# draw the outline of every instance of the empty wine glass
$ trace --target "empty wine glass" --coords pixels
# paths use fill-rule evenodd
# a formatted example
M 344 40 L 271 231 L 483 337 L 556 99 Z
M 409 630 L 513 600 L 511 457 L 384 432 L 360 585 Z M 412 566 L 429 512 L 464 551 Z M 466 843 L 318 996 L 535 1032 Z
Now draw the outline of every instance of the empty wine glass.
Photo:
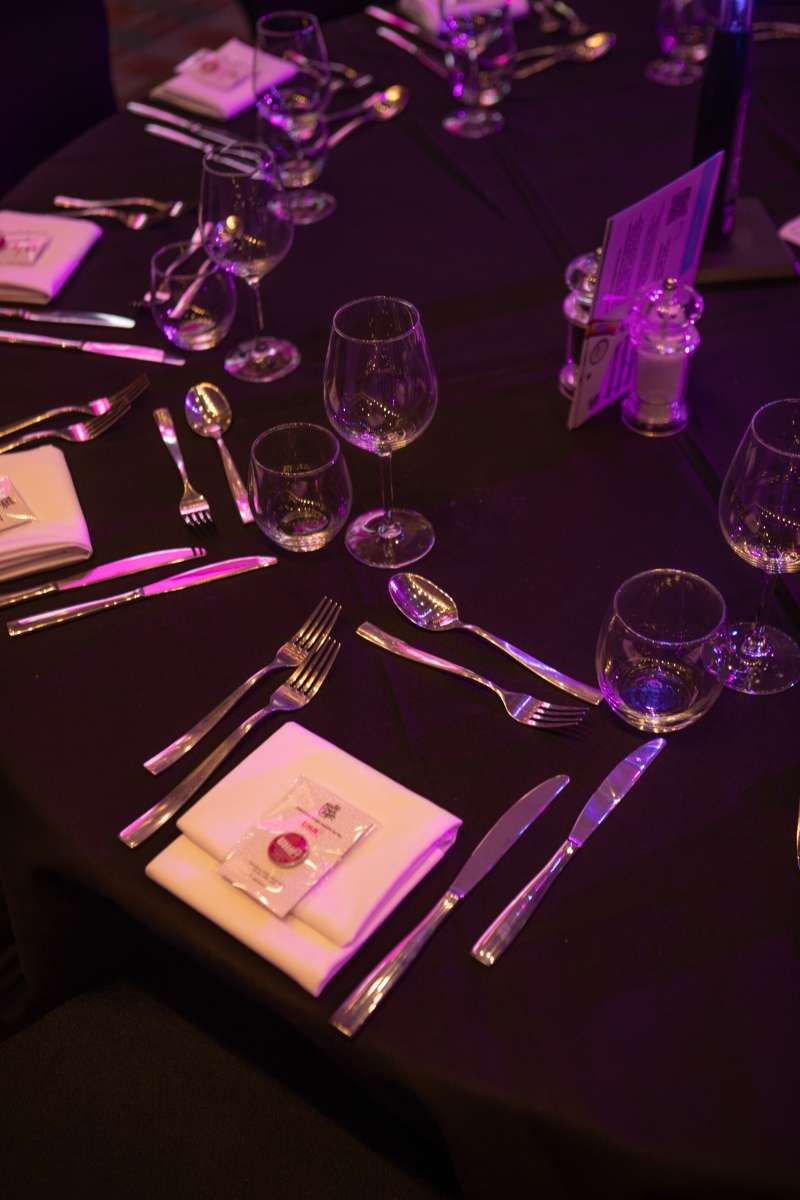
M 406 301 L 379 295 L 347 303 L 334 314 L 324 372 L 324 401 L 327 414 L 335 430 L 346 440 L 379 456 L 381 467 L 383 507 L 358 517 L 348 528 L 345 541 L 350 554 L 366 565 L 394 569 L 414 562 L 426 555 L 436 540 L 432 525 L 418 512 L 394 508 L 391 453 L 409 444 L 427 429 L 437 407 L 437 384 L 418 310 Z
M 308 187 L 321 175 L 327 157 L 328 125 L 325 114 L 330 76 L 327 50 L 318 19 L 311 12 L 283 11 L 265 14 L 257 20 L 254 77 L 259 140 L 269 146 L 275 156 L 283 186 L 287 189 L 286 202 L 295 224 L 312 224 L 332 214 L 336 207 L 335 197 Z M 287 79 L 269 81 L 260 66 L 259 51 L 288 61 L 295 67 L 294 73 Z
M 732 689 L 751 694 L 770 694 L 788 689 L 800 678 L 800 647 L 788 634 L 765 623 L 768 609 L 778 575 L 800 571 L 800 399 L 784 399 L 765 404 L 754 415 L 728 469 L 720 494 L 719 516 L 723 534 L 733 550 L 749 564 L 765 572 L 759 608 L 754 622 L 735 622 L 720 650 L 716 669 L 722 682 Z
M 709 10 L 709 0 L 660 0 L 657 18 L 657 34 L 663 57 L 646 64 L 645 75 L 650 81 L 669 86 L 682 86 L 696 82 L 702 75 L 702 62 L 707 58 L 714 29 L 713 13 Z
M 452 94 L 462 106 L 443 119 L 443 127 L 454 135 L 473 139 L 485 137 L 502 129 L 505 123 L 502 114 L 486 107 L 497 103 L 510 89 L 511 69 L 516 48 L 510 6 L 507 0 L 478 0 L 440 0 L 442 34 L 447 44 L 446 62 L 450 71 Z
M 241 278 L 249 285 L 255 306 L 257 332 L 255 338 L 239 344 L 225 360 L 225 369 L 237 378 L 253 382 L 266 382 L 280 378 L 295 369 L 301 360 L 293 343 L 265 335 L 260 290 L 261 280 L 280 263 L 289 251 L 293 238 L 293 225 L 271 153 L 264 146 L 248 143 L 234 143 L 229 146 L 209 149 L 204 156 L 200 204 L 200 219 L 206 253 L 226 270 Z

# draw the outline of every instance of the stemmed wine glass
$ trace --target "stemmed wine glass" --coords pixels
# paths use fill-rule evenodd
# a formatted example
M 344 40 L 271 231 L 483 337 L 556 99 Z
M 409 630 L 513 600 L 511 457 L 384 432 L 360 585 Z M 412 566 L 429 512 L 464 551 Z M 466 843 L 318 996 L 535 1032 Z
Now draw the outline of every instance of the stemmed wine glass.
M 254 299 L 257 329 L 255 338 L 239 344 L 225 360 L 225 369 L 237 378 L 253 382 L 266 382 L 280 378 L 295 369 L 300 361 L 299 352 L 291 342 L 264 335 L 260 281 L 283 260 L 290 248 L 293 238 L 293 225 L 271 153 L 260 144 L 234 143 L 229 146 L 209 149 L 204 156 L 200 204 L 200 221 L 206 252 L 210 258 L 249 284 Z
M 509 0 L 440 0 L 442 36 L 447 44 L 446 62 L 450 72 L 453 97 L 463 105 L 443 119 L 442 124 L 446 131 L 457 136 L 473 139 L 481 138 L 501 130 L 506 122 L 501 113 L 486 106 L 497 103 L 509 91 L 511 68 L 516 50 Z
M 344 439 L 380 457 L 384 507 L 359 516 L 347 529 L 345 544 L 352 555 L 366 565 L 395 569 L 419 560 L 433 547 L 435 536 L 431 523 L 418 512 L 394 508 L 391 453 L 409 444 L 427 429 L 437 407 L 437 384 L 418 310 L 403 300 L 376 295 L 343 305 L 334 315 L 324 371 L 324 404 L 331 424 Z
M 754 621 L 734 624 L 717 655 L 716 672 L 723 683 L 732 689 L 752 694 L 770 694 L 788 689 L 800 678 L 800 646 L 786 633 L 766 624 L 766 615 L 778 575 L 800 571 L 800 399 L 784 399 L 765 404 L 754 415 L 730 465 L 721 489 L 719 516 L 724 537 L 739 556 L 765 573 L 760 604 Z
M 709 8 L 709 0 L 660 0 L 657 18 L 657 33 L 663 57 L 646 64 L 645 75 L 650 81 L 669 86 L 684 86 L 695 82 L 702 77 L 702 64 L 708 54 L 714 29 L 713 15 Z
M 283 186 L 287 189 L 286 203 L 295 224 L 312 224 L 332 214 L 337 206 L 334 196 L 308 187 L 321 175 L 327 157 L 328 125 L 325 115 L 330 79 L 327 50 L 318 19 L 311 12 L 281 11 L 266 14 L 257 20 L 254 62 L 254 83 L 258 123 L 258 137 L 274 152 Z M 290 62 L 295 69 L 290 78 L 268 81 L 261 69 L 259 51 Z

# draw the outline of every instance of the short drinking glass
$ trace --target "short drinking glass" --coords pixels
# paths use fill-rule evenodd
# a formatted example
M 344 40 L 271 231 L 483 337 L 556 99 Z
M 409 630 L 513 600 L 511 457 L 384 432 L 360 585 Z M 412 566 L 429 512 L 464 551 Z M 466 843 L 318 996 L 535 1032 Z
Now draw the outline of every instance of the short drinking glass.
M 717 645 L 724 638 L 725 606 L 722 596 L 710 583 L 698 575 L 675 569 L 656 569 L 634 576 L 619 587 L 604 621 L 597 644 L 596 665 L 599 686 L 608 705 L 628 723 L 646 732 L 663 733 L 681 729 L 702 717 L 717 699 L 723 686 L 710 671 Z
M 644 75 L 652 81 L 667 86 L 682 86 L 696 82 L 702 75 L 702 64 L 708 54 L 714 29 L 714 19 L 710 0 L 660 0 L 657 18 L 657 33 L 663 57 L 647 64 Z
M 351 482 L 338 440 L 329 429 L 309 423 L 291 423 L 278 426 L 261 434 L 251 448 L 249 488 L 252 507 L 256 523 L 268 538 L 284 549 L 301 552 L 318 550 L 328 544 L 343 527 L 349 514 L 352 498 Z
M 183 349 L 193 351 L 207 350 L 219 344 L 229 331 L 236 312 L 236 294 L 234 280 L 215 263 L 201 254 L 189 243 L 170 243 L 156 252 L 151 261 L 151 310 L 156 323 L 169 341 Z

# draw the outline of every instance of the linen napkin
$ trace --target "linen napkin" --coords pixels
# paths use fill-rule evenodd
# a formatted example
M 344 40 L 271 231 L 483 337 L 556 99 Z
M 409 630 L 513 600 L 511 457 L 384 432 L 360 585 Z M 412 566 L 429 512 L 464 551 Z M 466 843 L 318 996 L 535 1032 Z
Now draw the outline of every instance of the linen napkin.
M 442 23 L 439 0 L 399 0 L 397 7 L 400 12 L 418 24 L 429 33 L 436 35 L 440 32 Z M 515 20 L 529 15 L 529 7 L 528 0 L 510 0 L 511 15 Z M 491 0 L 464 0 L 461 6 L 464 11 L 472 9 L 477 11 L 492 7 Z
M 93 553 L 87 527 L 64 454 L 57 447 L 42 446 L 33 449 L 0 455 L 0 482 L 8 478 L 26 506 L 37 519 L 0 530 L 0 580 L 5 580 L 86 559 Z
M 47 214 L 32 214 L 2 209 L 0 218 L 0 300 L 23 303 L 44 304 L 54 298 L 102 233 L 101 227 L 90 221 Z
M 455 840 L 461 820 L 291 721 L 266 741 L 178 820 L 182 835 L 150 862 L 145 871 L 150 877 L 296 980 L 300 985 L 315 996 L 434 865 L 438 863 Z M 320 784 L 373 817 L 381 826 L 362 839 L 282 920 L 219 876 L 218 865 L 244 833 L 271 809 L 275 809 L 300 774 Z
M 191 112 L 222 120 L 231 119 L 254 104 L 254 49 L 237 38 L 231 38 L 215 51 L 203 50 L 196 52 L 177 66 L 175 76 L 151 90 L 150 95 L 154 98 L 168 101 Z M 295 73 L 295 68 L 283 59 L 257 51 L 259 85 L 260 89 L 283 82 Z

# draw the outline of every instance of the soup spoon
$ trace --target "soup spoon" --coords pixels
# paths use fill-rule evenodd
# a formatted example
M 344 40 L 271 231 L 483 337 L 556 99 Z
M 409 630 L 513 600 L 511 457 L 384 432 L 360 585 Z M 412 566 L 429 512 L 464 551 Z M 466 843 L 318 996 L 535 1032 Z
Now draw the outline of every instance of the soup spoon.
M 218 447 L 231 493 L 243 524 L 253 522 L 253 516 L 246 489 L 233 460 L 223 440 L 223 435 L 229 429 L 232 419 L 230 404 L 222 391 L 212 383 L 202 382 L 191 387 L 185 396 L 185 415 L 190 428 L 200 436 L 214 439 Z

